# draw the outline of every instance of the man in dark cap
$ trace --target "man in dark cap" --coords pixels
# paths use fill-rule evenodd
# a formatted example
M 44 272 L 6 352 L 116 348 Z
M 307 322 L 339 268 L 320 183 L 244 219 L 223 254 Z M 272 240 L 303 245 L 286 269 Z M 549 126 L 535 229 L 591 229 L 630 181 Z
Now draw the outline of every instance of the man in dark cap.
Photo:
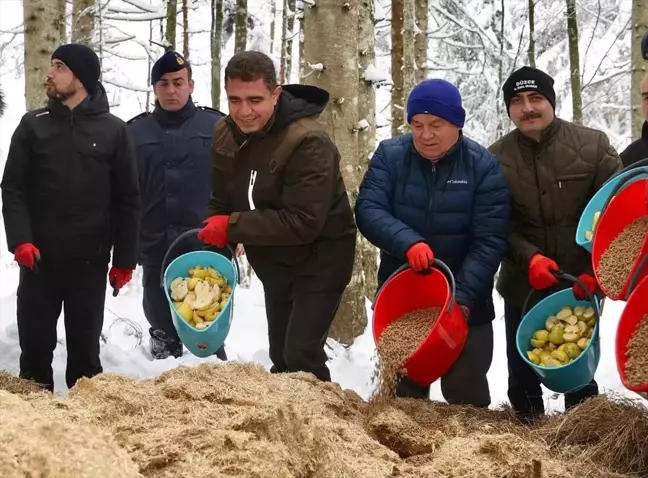
M 143 309 L 150 326 L 150 352 L 155 359 L 163 359 L 169 356 L 180 357 L 183 352 L 183 346 L 173 325 L 169 304 L 160 283 L 162 264 L 165 253 L 178 236 L 189 229 L 200 227 L 206 217 L 211 190 L 212 162 L 212 133 L 214 124 L 224 116 L 220 111 L 194 104 L 191 95 L 194 89 L 191 66 L 183 56 L 174 51 L 167 51 L 154 65 L 151 72 L 151 80 L 156 98 L 153 114 L 143 113 L 128 122 L 136 146 L 142 201 L 140 244 L 138 261 L 143 267 Z M 171 253 L 168 262 L 187 252 L 204 248 L 203 243 L 194 237 L 185 239 Z M 225 349 L 221 347 L 216 355 L 222 360 L 226 359 Z
M 555 117 L 556 97 L 551 76 L 538 69 L 523 66 L 508 78 L 502 89 L 507 111 L 516 128 L 488 148 L 498 156 L 509 185 L 511 201 L 511 228 L 506 256 L 502 263 L 496 289 L 504 297 L 509 377 L 508 397 L 519 418 L 525 422 L 532 422 L 545 412 L 539 378 L 519 355 L 516 348 L 516 333 L 522 318 L 524 301 L 531 291 L 535 290 L 528 308 L 549 294 L 572 284 L 561 284 L 553 274 L 558 270 L 579 277 L 592 293 L 598 288 L 592 273 L 590 253 L 576 244 L 574 240 L 579 219 L 586 205 L 599 188 L 622 167 L 621 160 L 603 132 Z M 565 407 L 569 409 L 583 400 L 599 393 L 595 380 L 578 392 L 565 394 Z M 574 285 L 574 296 L 585 299 L 585 292 Z
M 125 123 L 110 113 L 106 93 L 100 82 L 99 60 L 92 50 L 78 43 L 60 46 L 54 53 L 46 79 L 47 106 L 25 114 L 13 135 L 1 184 L 4 222 L 9 250 L 20 265 L 17 308 L 18 331 L 21 349 L 20 376 L 37 382 L 50 391 L 54 389 L 51 363 L 57 342 L 56 324 L 63 307 L 66 333 L 67 357 L 66 383 L 70 389 L 81 376 L 90 377 L 102 372 L 99 341 L 103 323 L 107 273 L 115 294 L 130 280 L 136 264 L 139 210 L 139 189 L 134 151 Z M 107 270 L 112 255 L 112 268 Z

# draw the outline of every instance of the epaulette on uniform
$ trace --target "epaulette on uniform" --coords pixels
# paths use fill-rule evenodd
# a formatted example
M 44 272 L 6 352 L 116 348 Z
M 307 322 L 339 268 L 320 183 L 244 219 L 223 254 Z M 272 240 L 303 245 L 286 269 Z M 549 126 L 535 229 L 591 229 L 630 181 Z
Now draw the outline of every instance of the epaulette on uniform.
M 147 112 L 145 111 L 132 118 L 126 122 L 126 124 L 130 124 L 134 122 L 151 114 L 151 112 Z
M 197 108 L 206 111 L 211 112 L 224 116 L 226 116 L 226 114 L 218 110 L 211 107 L 201 105 L 197 105 Z

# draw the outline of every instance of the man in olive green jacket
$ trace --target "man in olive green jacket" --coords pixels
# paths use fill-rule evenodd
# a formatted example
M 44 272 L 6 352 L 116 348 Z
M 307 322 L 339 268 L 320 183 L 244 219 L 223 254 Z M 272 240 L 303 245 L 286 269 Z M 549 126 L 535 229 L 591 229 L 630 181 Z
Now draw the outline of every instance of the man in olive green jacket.
M 505 300 L 505 314 L 509 376 L 508 396 L 519 418 L 526 422 L 531 421 L 545 413 L 539 379 L 517 353 L 515 339 L 523 312 L 522 308 L 527 295 L 535 288 L 530 307 L 549 294 L 568 286 L 559 283 L 551 272 L 559 270 L 579 277 L 592 292 L 598 287 L 592 273 L 590 254 L 575 243 L 575 235 L 580 216 L 588 202 L 605 181 L 622 169 L 621 160 L 603 132 L 565 121 L 555 116 L 555 96 L 552 77 L 537 69 L 524 67 L 512 73 L 502 88 L 508 114 L 517 128 L 493 144 L 489 149 L 499 158 L 509 185 L 511 205 L 509 244 L 506 256 L 502 264 L 496 288 Z M 565 407 L 570 408 L 591 396 L 598 394 L 598 384 L 593 380 L 589 385 L 575 393 L 565 393 Z M 573 292 L 579 298 L 584 296 L 584 292 L 576 285 Z
M 329 94 L 322 89 L 305 85 L 278 85 L 273 60 L 261 52 L 245 51 L 232 56 L 225 70 L 225 89 L 228 97 L 229 115 L 214 125 L 213 178 L 208 222 L 197 237 L 220 249 L 229 243 L 243 245 L 250 263 L 264 288 L 272 372 L 310 372 L 323 381 L 331 381 L 324 345 L 343 293 L 351 279 L 356 243 L 356 226 L 340 167 L 340 153 L 317 119 L 329 102 Z

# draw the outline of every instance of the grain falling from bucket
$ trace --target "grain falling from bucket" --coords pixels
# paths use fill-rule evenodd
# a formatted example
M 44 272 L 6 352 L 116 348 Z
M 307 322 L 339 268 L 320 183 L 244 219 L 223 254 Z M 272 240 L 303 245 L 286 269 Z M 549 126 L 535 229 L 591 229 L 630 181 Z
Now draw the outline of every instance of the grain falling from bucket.
M 377 345 L 380 365 L 380 385 L 373 399 L 394 397 L 399 372 L 402 372 L 403 364 L 427 337 L 436 321 L 441 313 L 441 307 L 416 309 L 404 315 L 390 324 L 381 335 Z

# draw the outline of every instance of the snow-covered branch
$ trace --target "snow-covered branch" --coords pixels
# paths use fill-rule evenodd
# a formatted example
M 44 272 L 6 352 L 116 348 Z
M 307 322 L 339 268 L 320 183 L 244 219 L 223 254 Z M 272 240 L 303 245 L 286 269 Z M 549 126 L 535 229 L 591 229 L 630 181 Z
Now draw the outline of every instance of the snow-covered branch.
M 149 92 L 153 89 L 149 87 L 142 87 L 129 83 L 120 81 L 110 78 L 103 77 L 101 82 L 112 85 L 116 87 L 138 92 Z
M 150 21 L 155 20 L 162 19 L 166 18 L 166 13 L 159 13 L 136 14 L 128 15 L 130 14 L 117 14 L 113 15 L 109 14 L 104 15 L 104 19 L 118 21 L 134 21 L 132 22 L 141 21 Z

